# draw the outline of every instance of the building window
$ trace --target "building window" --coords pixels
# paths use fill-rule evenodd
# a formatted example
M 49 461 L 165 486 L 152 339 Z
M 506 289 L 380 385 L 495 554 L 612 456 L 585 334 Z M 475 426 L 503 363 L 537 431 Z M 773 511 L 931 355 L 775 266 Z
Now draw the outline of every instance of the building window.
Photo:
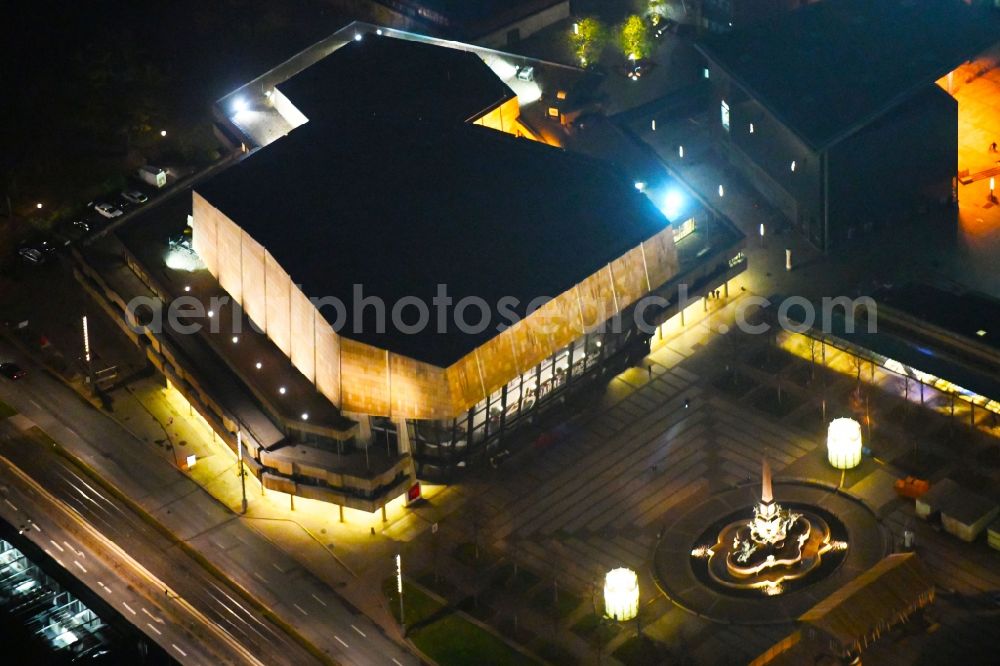
M 559 116 L 559 112 L 558 108 L 554 107 L 548 107 L 547 113 L 550 118 L 558 118 Z
M 709 79 L 710 77 L 710 72 L 709 68 L 705 67 L 707 68 L 703 68 L 703 78 L 705 79 Z
M 728 132 L 730 129 L 730 110 L 729 106 L 725 100 L 721 100 L 721 122 L 724 129 Z
M 673 227 L 673 234 L 675 242 L 677 242 L 686 237 L 695 231 L 696 224 L 695 223 L 695 219 L 692 217 Z

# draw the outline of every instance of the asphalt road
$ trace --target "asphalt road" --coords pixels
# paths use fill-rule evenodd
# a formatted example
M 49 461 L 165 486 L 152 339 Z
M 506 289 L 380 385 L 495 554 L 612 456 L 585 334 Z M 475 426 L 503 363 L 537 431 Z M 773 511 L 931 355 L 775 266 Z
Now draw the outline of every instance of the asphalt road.
M 226 582 L 216 579 L 166 537 L 78 472 L 70 462 L 53 451 L 50 445 L 29 433 L 21 434 L 5 423 L 0 433 L 0 454 L 28 475 L 59 501 L 74 509 L 83 520 L 123 549 L 170 589 L 170 595 L 162 589 L 155 590 L 151 601 L 160 607 L 162 616 L 171 599 L 178 595 L 243 645 L 264 664 L 306 664 L 318 661 L 281 630 L 260 618 L 240 600 Z M 122 602 L 117 607 L 131 621 L 171 652 L 171 646 L 155 632 L 157 626 L 141 622 L 149 618 L 133 611 L 139 606 Z M 98 593 L 105 592 L 107 601 L 113 603 L 117 598 L 102 585 L 94 586 L 94 580 L 87 580 L 88 571 L 76 564 L 76 572 L 65 561 L 62 566 L 84 580 Z M 45 538 L 36 542 L 55 558 L 73 558 L 75 550 L 62 551 L 57 538 L 47 546 Z M 32 519 L 59 510 L 39 497 L 31 514 Z M 99 580 L 117 582 L 117 571 L 106 571 Z M 193 658 L 189 663 L 206 663 Z M 172 656 L 180 659 L 177 649 Z M 109 564 L 115 565 L 113 554 Z
M 163 589 L 137 567 L 132 567 L 70 514 L 23 479 L 4 460 L 0 460 L 0 515 L 11 524 L 25 529 L 25 535 L 60 565 L 90 587 L 121 614 L 162 647 L 172 657 L 185 664 L 241 664 L 247 661 L 244 655 L 216 636 L 207 625 L 200 627 L 201 618 L 164 594 Z
M 23 359 L 5 343 L 0 344 L 0 358 L 13 358 L 29 370 L 28 376 L 15 382 L 0 378 L 0 398 L 34 423 L 195 550 L 208 561 L 333 660 L 345 664 L 416 664 L 420 661 L 382 633 L 381 629 L 345 602 L 313 574 L 303 568 L 159 456 L 150 455 L 149 445 L 139 440 L 113 420 L 90 406 L 64 385 Z M 176 569 L 175 578 L 192 578 L 190 582 L 178 581 L 176 585 L 224 626 L 251 646 L 269 646 L 276 659 L 267 663 L 310 663 L 297 658 L 303 652 L 275 627 L 261 620 L 241 597 L 217 582 L 205 585 L 204 573 L 184 552 L 90 482 L 44 447 L 21 444 L 5 443 L 0 451 L 40 480 L 150 569 Z

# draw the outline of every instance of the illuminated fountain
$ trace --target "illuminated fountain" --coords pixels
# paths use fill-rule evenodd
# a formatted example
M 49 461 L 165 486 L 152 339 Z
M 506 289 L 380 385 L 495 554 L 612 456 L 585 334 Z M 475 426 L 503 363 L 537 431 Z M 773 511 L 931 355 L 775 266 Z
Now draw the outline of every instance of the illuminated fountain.
M 762 485 L 761 498 L 754 508 L 752 520 L 741 519 L 728 524 L 720 531 L 716 544 L 709 548 L 699 548 L 692 552 L 693 557 L 708 557 L 708 573 L 718 583 L 734 589 L 758 589 L 769 595 L 781 594 L 783 582 L 803 578 L 818 567 L 824 554 L 834 548 L 843 549 L 847 545 L 840 543 L 831 543 L 831 533 L 827 522 L 817 514 L 804 509 L 794 511 L 778 504 L 773 497 L 770 466 L 765 455 L 762 464 Z

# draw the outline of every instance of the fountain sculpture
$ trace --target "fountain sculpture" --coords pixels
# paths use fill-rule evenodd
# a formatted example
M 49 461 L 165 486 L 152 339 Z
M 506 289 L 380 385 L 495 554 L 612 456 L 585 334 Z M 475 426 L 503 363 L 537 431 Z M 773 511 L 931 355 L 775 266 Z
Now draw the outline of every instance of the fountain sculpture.
M 743 519 L 729 523 L 720 531 L 716 544 L 709 548 L 696 549 L 693 556 L 708 557 L 708 573 L 717 582 L 725 586 L 738 589 L 759 589 L 768 594 L 781 594 L 783 582 L 802 578 L 818 567 L 824 554 L 834 547 L 844 548 L 846 544 L 832 543 L 829 526 L 820 516 L 806 509 L 792 510 L 777 503 L 773 496 L 770 465 L 765 454 L 762 463 L 762 484 L 760 501 L 754 506 L 752 520 Z

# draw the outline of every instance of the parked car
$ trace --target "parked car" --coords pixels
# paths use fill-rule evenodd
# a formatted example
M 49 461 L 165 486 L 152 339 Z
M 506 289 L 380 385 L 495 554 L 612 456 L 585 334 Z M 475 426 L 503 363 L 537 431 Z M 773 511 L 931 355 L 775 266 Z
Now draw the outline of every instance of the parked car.
M 85 220 L 74 220 L 71 225 L 72 227 L 80 232 L 85 233 L 89 233 L 91 229 L 90 223 Z
M 44 263 L 45 257 L 38 249 L 31 247 L 23 247 L 18 250 L 19 256 L 27 263 L 36 265 Z
M 13 362 L 4 362 L 0 364 L 0 374 L 12 380 L 16 380 L 24 377 L 28 372 L 22 368 L 17 364 Z
M 113 219 L 123 215 L 123 211 L 119 208 L 107 203 L 98 203 L 94 205 L 94 210 L 103 217 L 109 219 Z
M 121 197 L 127 201 L 134 204 L 144 204 L 149 200 L 148 196 L 141 192 L 136 190 L 131 190 L 129 191 L 124 191 L 120 193 Z

